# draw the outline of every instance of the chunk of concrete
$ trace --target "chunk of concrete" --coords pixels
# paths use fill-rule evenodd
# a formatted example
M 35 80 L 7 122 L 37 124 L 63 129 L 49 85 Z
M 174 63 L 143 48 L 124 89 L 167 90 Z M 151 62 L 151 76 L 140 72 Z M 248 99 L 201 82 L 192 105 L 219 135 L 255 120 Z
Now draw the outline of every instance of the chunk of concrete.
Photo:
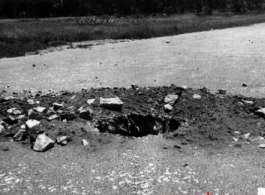
M 35 107 L 34 110 L 38 112 L 42 113 L 47 109 L 45 107 L 37 106 L 39 107 Z
M 40 136 L 39 134 L 34 144 L 33 149 L 34 150 L 40 152 L 44 152 L 50 149 L 54 146 L 54 141 L 50 138 L 44 134 L 40 134 Z
M 193 99 L 201 99 L 201 96 L 197 94 L 194 94 L 193 97 Z
M 173 108 L 170 104 L 166 104 L 164 107 L 165 111 L 168 112 L 172 111 L 173 109 Z
M 31 119 L 27 121 L 26 124 L 26 129 L 32 129 L 38 127 L 40 127 L 41 124 L 40 121 L 32 119 Z
M 123 103 L 120 99 L 121 98 L 115 97 L 117 98 L 104 98 L 100 97 L 100 106 L 103 108 L 112 110 L 116 110 L 120 111 L 122 109 Z
M 89 145 L 88 141 L 84 139 L 82 139 L 82 145 L 85 146 Z
M 87 102 L 90 106 L 91 105 L 94 103 L 95 99 L 88 99 Z
M 164 102 L 167 104 L 173 105 L 175 103 L 179 96 L 174 94 L 169 94 L 164 98 Z

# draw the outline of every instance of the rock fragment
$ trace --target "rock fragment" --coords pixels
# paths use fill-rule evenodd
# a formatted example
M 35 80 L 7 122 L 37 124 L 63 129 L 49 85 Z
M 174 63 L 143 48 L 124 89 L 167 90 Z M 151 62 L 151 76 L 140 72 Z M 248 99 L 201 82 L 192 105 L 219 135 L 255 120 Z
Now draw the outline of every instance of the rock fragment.
M 0 125 L 0 134 L 4 132 L 5 131 L 5 127 L 2 125 Z
M 60 136 L 62 137 L 57 137 L 56 142 L 58 143 L 56 144 L 65 145 L 70 141 L 70 137 L 66 136 Z
M 88 141 L 84 139 L 82 139 L 82 145 L 85 146 L 89 145 Z
M 265 144 L 260 144 L 259 147 L 261 148 L 265 148 Z
M 262 117 L 265 117 L 265 108 L 262 108 L 258 109 L 258 110 L 254 112 L 254 114 Z
M 168 112 L 172 111 L 173 109 L 173 108 L 170 104 L 166 104 L 164 107 L 165 111 Z
M 55 111 L 60 109 L 64 108 L 64 105 L 62 104 L 57 103 L 53 103 L 53 108 Z
M 54 141 L 50 138 L 44 134 L 40 134 L 40 136 L 39 134 L 34 144 L 33 149 L 34 150 L 40 152 L 44 152 L 50 149 L 54 146 Z
M 80 107 L 78 110 L 79 114 L 80 113 L 79 117 L 86 120 L 90 120 L 92 118 L 93 110 L 92 109 L 88 107 L 86 108 Z
M 30 99 L 27 100 L 28 104 L 33 105 L 34 104 L 34 100 Z
M 169 94 L 164 98 L 164 102 L 167 104 L 173 105 L 175 103 L 179 96 L 174 94 Z
M 17 123 L 18 123 L 18 119 L 15 118 L 11 116 L 9 116 L 6 118 L 2 120 L 9 125 L 13 125 Z
M 193 99 L 201 99 L 201 96 L 197 94 L 194 94 L 193 97 Z
M 258 188 L 258 194 L 256 195 L 265 195 L 265 188 Z
M 34 109 L 34 110 L 40 113 L 42 113 L 47 109 L 44 107 L 39 106 L 35 108 Z
M 244 100 L 242 101 L 246 104 L 253 104 L 255 102 L 252 101 Z
M 87 102 L 90 106 L 91 105 L 94 103 L 95 99 L 88 99 Z
M 40 127 L 41 124 L 40 121 L 32 119 L 31 119 L 27 121 L 26 124 L 26 129 L 30 129 L 28 130 L 38 127 Z
M 120 111 L 122 109 L 123 103 L 120 99 L 121 98 L 115 97 L 117 98 L 104 98 L 100 97 L 100 106 L 103 108 L 107 109 Z
M 60 118 L 59 117 L 59 115 L 55 114 L 53 115 L 51 115 L 48 119 L 48 120 L 52 120 Z

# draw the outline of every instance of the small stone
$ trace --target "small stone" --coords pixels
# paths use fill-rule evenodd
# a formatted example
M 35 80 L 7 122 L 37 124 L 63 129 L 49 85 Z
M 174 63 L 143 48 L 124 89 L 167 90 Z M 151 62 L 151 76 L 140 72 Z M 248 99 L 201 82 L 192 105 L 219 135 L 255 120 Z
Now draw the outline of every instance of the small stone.
M 233 131 L 234 135 L 240 135 L 242 134 L 238 131 L 234 131 L 234 133 Z
M 30 99 L 27 100 L 28 104 L 33 105 L 34 104 L 34 100 Z
M 169 39 L 168 41 L 167 39 L 166 43 L 170 43 Z
M 22 129 L 20 130 L 19 130 L 17 134 L 15 134 L 13 138 L 15 142 L 16 141 L 22 141 L 26 139 L 27 135 L 26 130 Z
M 170 104 L 166 104 L 164 107 L 165 111 L 169 112 L 173 110 L 173 108 Z
M 244 100 L 242 101 L 246 104 L 253 104 L 255 102 L 252 101 Z
M 40 121 L 34 120 L 28 120 L 26 123 L 26 129 L 32 129 L 36 127 L 39 127 L 41 125 Z
M 88 140 L 82 139 L 82 142 L 83 146 L 86 146 L 90 144 L 86 141 Z
M 247 87 L 247 84 L 246 83 L 242 83 L 242 87 Z
M 249 133 L 245 134 L 242 136 L 242 137 L 247 140 L 247 138 L 248 140 L 251 134 Z
M 55 114 L 53 115 L 51 115 L 48 119 L 48 120 L 52 120 L 60 118 L 59 117 L 59 115 Z
M 95 99 L 88 99 L 87 102 L 90 106 L 91 105 L 94 103 Z
M 16 109 L 16 110 L 13 111 L 13 115 L 20 115 L 22 112 L 21 111 Z
M 67 145 L 68 141 L 64 140 L 65 141 L 61 142 L 62 147 L 63 146 Z
M 69 141 L 70 139 L 70 137 L 66 136 L 60 136 L 62 137 L 57 137 L 56 141 L 59 145 L 60 144 L 64 141 Z
M 179 96 L 174 94 L 169 94 L 164 98 L 164 102 L 167 104 L 173 105 L 175 103 Z
M 201 99 L 201 96 L 197 94 L 194 94 L 193 97 L 193 99 Z
M 9 97 L 5 97 L 4 100 L 7 100 L 5 101 L 16 99 L 16 98 L 12 96 L 7 96 Z
M 138 96 L 139 94 L 140 96 L 144 94 L 143 92 L 138 92 Z
M 232 139 L 236 142 L 238 142 L 239 138 L 232 137 L 234 138 Z
M 20 115 L 16 118 L 20 120 L 26 117 L 26 115 Z
M 88 107 L 86 108 L 80 107 L 78 110 L 80 114 L 79 117 L 86 120 L 90 120 L 92 118 L 93 110 L 92 109 Z
M 64 108 L 64 105 L 62 104 L 57 103 L 53 103 L 53 108 L 56 112 L 56 110 Z
M 260 144 L 259 147 L 261 148 L 265 148 L 265 144 Z
M 120 111 L 122 109 L 123 103 L 120 99 L 121 98 L 115 97 L 117 98 L 104 98 L 100 97 L 100 106 L 103 108 L 113 110 L 118 110 Z
M 33 109 L 36 110 L 38 112 L 42 113 L 47 109 L 44 107 L 39 106 Z
M 54 146 L 54 141 L 50 138 L 44 134 L 40 134 L 40 136 L 39 134 L 34 144 L 33 149 L 34 150 L 40 152 L 44 152 L 50 149 Z
M 11 108 L 7 110 L 8 115 L 9 114 L 13 114 L 13 110 L 14 111 L 18 108 Z
M 0 125 L 0 134 L 4 132 L 5 132 L 5 127 L 2 125 Z

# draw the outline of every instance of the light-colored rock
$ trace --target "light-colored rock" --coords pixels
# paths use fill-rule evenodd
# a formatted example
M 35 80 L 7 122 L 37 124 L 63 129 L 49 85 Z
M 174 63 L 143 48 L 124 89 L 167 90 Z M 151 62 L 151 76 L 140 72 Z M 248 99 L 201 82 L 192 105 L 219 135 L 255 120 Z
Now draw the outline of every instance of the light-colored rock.
M 53 120 L 59 118 L 59 115 L 55 114 L 53 115 L 52 115 L 47 119 L 49 120 Z
M 233 137 L 234 142 L 238 142 L 239 138 L 237 138 Z
M 13 115 L 20 115 L 22 112 L 21 111 L 16 109 L 16 110 L 13 111 Z
M 255 111 L 254 115 L 255 114 L 263 117 L 265 117 L 265 108 L 260 108 L 259 110 Z
M 88 141 L 84 139 L 82 139 L 82 145 L 85 146 L 89 145 Z
M 265 188 L 258 188 L 258 195 L 265 195 Z
M 103 108 L 115 110 L 121 110 L 122 106 L 123 106 L 123 102 L 119 99 L 121 98 L 115 97 L 117 98 L 104 98 L 100 97 L 100 106 Z
M 193 99 L 201 99 L 201 96 L 197 94 L 194 94 L 193 97 Z
M 34 110 L 38 112 L 42 113 L 47 109 L 45 107 L 37 106 L 39 107 L 35 107 Z
M 164 102 L 167 104 L 173 105 L 175 103 L 179 96 L 175 94 L 169 94 L 164 98 Z
M 95 99 L 88 99 L 87 102 L 90 106 L 91 105 L 94 103 Z
M 34 104 L 34 100 L 30 99 L 27 100 L 28 104 L 33 105 Z
M 234 135 L 240 135 L 242 134 L 238 131 L 234 131 Z
M 5 127 L 2 125 L 0 125 L 0 134 L 4 132 L 5 131 Z
M 36 120 L 28 120 L 26 123 L 26 128 L 28 129 L 32 129 L 36 127 L 39 127 L 41 125 L 40 121 Z
M 20 120 L 26 117 L 25 115 L 20 115 L 16 118 Z
M 9 97 L 5 97 L 4 100 L 7 100 L 5 101 L 10 100 L 16 99 L 16 98 L 12 96 L 7 96 Z
M 247 138 L 248 140 L 251 134 L 249 133 L 245 134 L 242 136 L 242 137 L 247 140 Z
M 69 141 L 65 140 L 61 142 L 61 145 L 65 146 L 65 144 L 66 146 L 68 142 Z
M 185 90 L 187 89 L 187 86 L 186 87 L 185 85 L 180 87 Z
M 22 129 L 26 129 L 26 125 L 23 124 L 23 126 L 22 124 L 20 128 Z
M 173 108 L 170 104 L 166 104 L 164 107 L 165 111 L 172 111 L 173 109 Z
M 8 115 L 9 114 L 13 114 L 13 110 L 14 111 L 18 108 L 11 108 L 7 110 Z
M 253 104 L 255 102 L 252 101 L 244 100 L 242 101 L 246 104 Z
M 54 141 L 50 138 L 44 134 L 40 134 L 40 136 L 39 134 L 34 144 L 33 149 L 34 150 L 39 152 L 43 152 L 48 150 L 54 146 Z
M 68 141 L 69 139 L 69 137 L 67 136 L 60 136 L 62 137 L 57 137 L 56 140 L 57 143 L 59 144 L 63 142 L 64 141 Z
M 265 148 L 265 144 L 260 144 L 259 147 L 261 148 Z
M 24 140 L 27 136 L 26 130 L 24 129 L 22 129 L 18 131 L 19 132 L 15 134 L 13 138 L 15 141 L 20 141 Z

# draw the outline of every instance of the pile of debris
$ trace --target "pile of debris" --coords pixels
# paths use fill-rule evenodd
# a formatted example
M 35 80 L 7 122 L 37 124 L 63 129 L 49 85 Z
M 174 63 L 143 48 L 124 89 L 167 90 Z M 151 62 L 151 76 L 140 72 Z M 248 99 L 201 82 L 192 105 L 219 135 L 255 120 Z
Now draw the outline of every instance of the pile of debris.
M 182 139 L 184 143 L 202 143 L 215 142 L 224 143 L 228 140 L 238 144 L 241 136 L 246 140 L 251 140 L 262 141 L 265 134 L 264 128 L 265 124 L 264 120 L 265 116 L 265 100 L 236 96 L 226 95 L 225 90 L 220 90 L 216 93 L 212 93 L 205 88 L 195 90 L 184 87 L 178 87 L 174 85 L 161 87 L 140 87 L 133 85 L 129 88 L 101 88 L 88 90 L 84 89 L 80 92 L 76 93 L 65 91 L 57 93 L 50 92 L 45 94 L 41 92 L 33 94 L 26 90 L 23 93 L 12 96 L 7 96 L 3 92 L 0 101 L 0 138 L 13 137 L 13 141 L 19 141 L 28 140 L 35 151 L 45 151 L 53 147 L 55 143 L 62 145 L 67 145 L 77 133 L 78 124 L 81 124 L 81 129 L 84 133 L 85 126 L 89 126 L 96 131 L 135 137 L 145 136 L 151 134 L 156 135 L 161 133 L 167 135 L 164 137 L 171 138 Z M 88 141 L 82 140 L 83 145 L 88 145 Z M 235 135 L 240 129 L 240 132 Z

